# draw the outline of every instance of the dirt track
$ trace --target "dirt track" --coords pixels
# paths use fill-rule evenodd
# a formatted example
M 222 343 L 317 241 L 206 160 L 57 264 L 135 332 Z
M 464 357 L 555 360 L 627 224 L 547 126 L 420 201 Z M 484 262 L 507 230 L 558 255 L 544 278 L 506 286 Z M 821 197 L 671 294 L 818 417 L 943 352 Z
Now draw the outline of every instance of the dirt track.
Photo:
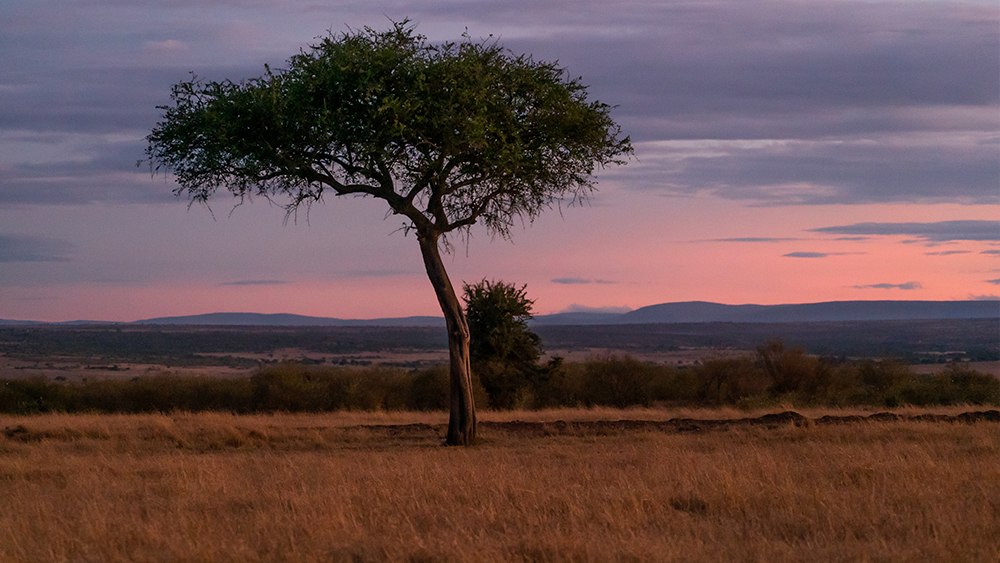
M 82 415 L 83 427 L 71 414 L 63 421 L 57 415 L 19 418 L 0 425 L 0 447 L 5 439 L 15 443 L 72 442 L 82 439 L 138 441 L 150 445 L 161 441 L 167 448 L 208 452 L 240 448 L 289 450 L 341 449 L 390 450 L 405 447 L 437 448 L 442 444 L 447 428 L 445 423 L 372 424 L 339 425 L 319 424 L 275 424 L 265 418 L 251 418 L 245 421 L 220 415 L 189 415 L 178 418 L 167 415 L 140 415 L 124 429 L 108 430 L 100 415 Z M 1000 422 L 1000 409 L 949 414 L 928 414 L 904 415 L 884 411 L 868 415 L 829 415 L 813 418 L 791 411 L 737 419 L 676 418 L 667 420 L 497 421 L 479 421 L 479 437 L 483 444 L 501 444 L 518 440 L 555 437 L 610 437 L 649 432 L 676 434 L 719 432 L 740 428 L 758 428 L 776 430 L 783 428 L 897 422 L 914 422 L 964 424 Z
M 834 424 L 846 424 L 862 422 L 911 421 L 960 423 L 972 423 L 981 421 L 1000 422 L 1000 410 L 968 412 L 956 415 L 930 414 L 908 416 L 887 412 L 875 413 L 871 415 L 828 416 L 809 418 L 793 411 L 788 411 L 751 418 L 733 419 L 702 419 L 680 418 L 663 421 L 634 420 L 569 422 L 560 421 L 550 422 L 481 422 L 479 427 L 487 430 L 494 429 L 510 432 L 546 434 L 604 434 L 622 431 L 639 430 L 655 430 L 667 432 L 695 432 L 736 427 L 755 426 L 773 427 L 783 425 L 804 426 Z
M 735 419 L 707 419 L 677 418 L 664 421 L 646 420 L 588 421 L 480 421 L 478 425 L 481 437 L 499 433 L 530 437 L 559 436 L 605 436 L 638 431 L 656 431 L 670 433 L 704 432 L 743 427 L 775 428 L 785 426 L 806 427 L 816 425 L 841 425 L 868 422 L 905 422 L 903 421 L 971 424 L 979 422 L 1000 422 L 1000 410 L 965 412 L 957 415 L 937 414 L 923 414 L 910 416 L 887 412 L 880 412 L 865 416 L 857 415 L 836 416 L 828 415 L 816 418 L 810 418 L 793 411 L 788 411 L 749 418 Z M 342 431 L 360 431 L 389 438 L 414 439 L 426 438 L 433 433 L 443 437 L 447 427 L 443 424 L 416 423 L 396 425 L 360 425 L 352 427 L 341 427 Z M 318 427 L 307 430 L 324 430 Z

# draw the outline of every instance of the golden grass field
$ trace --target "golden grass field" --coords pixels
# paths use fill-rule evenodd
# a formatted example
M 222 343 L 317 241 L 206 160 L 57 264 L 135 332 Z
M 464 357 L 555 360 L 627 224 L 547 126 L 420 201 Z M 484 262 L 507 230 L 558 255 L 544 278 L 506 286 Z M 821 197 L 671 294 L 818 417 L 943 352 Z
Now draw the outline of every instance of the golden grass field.
M 836 425 L 792 424 L 741 426 L 695 432 L 638 430 L 593 432 L 524 433 L 483 425 L 481 444 L 468 448 L 442 448 L 444 413 L 348 413 L 244 416 L 180 413 L 172 415 L 48 415 L 0 418 L 0 562 L 459 561 L 1000 561 L 1000 423 L 867 422 Z M 594 410 L 482 413 L 484 421 L 664 420 L 672 418 L 731 419 L 749 416 L 741 411 Z M 835 411 L 798 411 L 812 418 Z M 931 412 L 953 414 L 963 409 L 947 408 Z

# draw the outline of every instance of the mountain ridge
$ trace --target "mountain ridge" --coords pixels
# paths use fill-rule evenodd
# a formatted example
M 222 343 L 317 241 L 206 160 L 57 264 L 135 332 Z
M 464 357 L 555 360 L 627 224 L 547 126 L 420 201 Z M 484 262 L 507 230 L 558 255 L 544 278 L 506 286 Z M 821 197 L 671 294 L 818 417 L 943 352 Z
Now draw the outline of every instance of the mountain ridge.
M 625 313 L 599 313 L 571 312 L 537 316 L 530 322 L 534 325 L 607 325 L 630 324 L 710 323 L 715 322 L 744 323 L 819 322 L 880 320 L 991 318 L 1000 319 L 1000 301 L 881 301 L 835 301 L 799 304 L 759 305 L 730 305 L 701 301 L 666 303 L 647 306 Z M 126 324 L 233 326 L 368 326 L 445 326 L 443 317 L 426 316 L 368 319 L 342 319 L 281 313 L 273 314 L 229 312 L 154 318 L 122 323 L 102 321 L 72 321 L 53 323 L 0 319 L 0 326 L 28 326 L 46 324 L 70 325 L 79 324 Z
M 879 300 L 875 301 L 835 301 L 799 304 L 759 305 L 725 305 L 707 302 L 688 302 L 659 304 L 645 307 L 623 314 L 623 321 L 629 324 L 651 323 L 706 322 L 819 322 L 844 321 L 939 319 L 966 318 L 1000 318 L 1000 301 L 899 301 Z

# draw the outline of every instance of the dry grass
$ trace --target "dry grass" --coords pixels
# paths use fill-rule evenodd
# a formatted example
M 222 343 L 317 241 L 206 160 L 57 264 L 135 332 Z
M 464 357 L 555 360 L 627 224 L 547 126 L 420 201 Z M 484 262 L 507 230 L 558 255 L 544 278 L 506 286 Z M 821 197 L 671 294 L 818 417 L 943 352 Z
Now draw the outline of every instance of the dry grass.
M 1000 425 L 900 422 L 738 428 L 698 433 L 631 431 L 609 436 L 565 435 L 534 437 L 492 429 L 476 448 L 440 448 L 442 413 L 339 413 L 327 415 L 230 416 L 221 414 L 121 416 L 73 415 L 0 418 L 0 512 L 0 561 L 136 561 L 778 561 L 999 561 L 1000 549 Z M 598 411 L 484 414 L 486 420 L 572 420 L 670 417 L 719 418 L 720 412 Z M 364 424 L 417 424 L 402 433 Z M 720 417 L 741 418 L 748 414 L 735 410 Z

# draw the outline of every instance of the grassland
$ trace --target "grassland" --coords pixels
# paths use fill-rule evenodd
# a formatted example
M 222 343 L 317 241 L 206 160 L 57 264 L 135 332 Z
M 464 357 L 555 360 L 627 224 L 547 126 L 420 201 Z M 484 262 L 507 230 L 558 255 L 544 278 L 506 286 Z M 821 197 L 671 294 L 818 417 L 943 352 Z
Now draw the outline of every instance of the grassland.
M 479 446 L 457 449 L 440 447 L 444 413 L 354 413 L 254 415 L 200 414 L 0 416 L 0 561 L 138 561 L 927 561 L 1000 561 L 1000 422 L 956 423 L 872 420 L 847 424 L 785 423 L 728 426 L 694 431 L 645 429 L 586 431 L 585 420 L 735 419 L 757 414 L 739 410 L 697 411 L 590 409 L 483 413 L 485 422 L 549 422 L 552 432 L 524 432 L 516 425 L 484 425 Z M 861 411 L 800 410 L 806 416 L 865 414 Z M 955 415 L 963 407 L 942 407 L 932 412 Z M 909 416 L 926 411 L 896 410 Z M 556 420 L 582 423 L 558 426 Z

